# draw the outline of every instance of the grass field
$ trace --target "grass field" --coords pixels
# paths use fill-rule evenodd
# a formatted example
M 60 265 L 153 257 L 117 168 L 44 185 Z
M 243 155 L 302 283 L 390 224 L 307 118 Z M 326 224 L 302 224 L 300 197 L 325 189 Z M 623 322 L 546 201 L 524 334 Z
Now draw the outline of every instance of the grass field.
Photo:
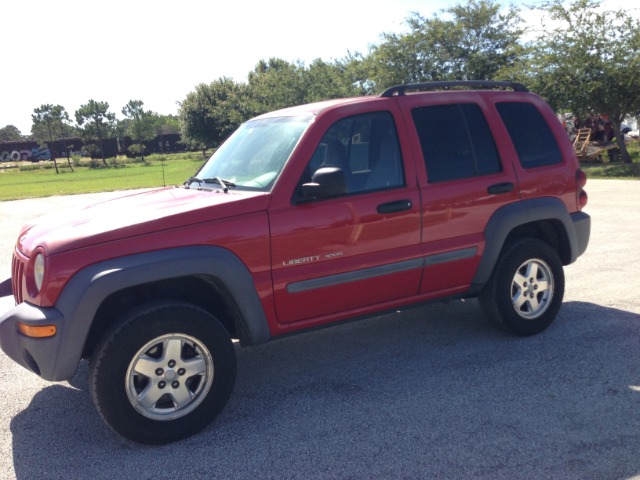
M 88 159 L 76 159 L 73 173 L 67 166 L 66 159 L 58 160 L 59 175 L 55 171 L 53 162 L 40 162 L 36 164 L 24 163 L 13 168 L 0 169 L 0 201 L 73 194 L 90 193 L 181 184 L 198 170 L 204 161 L 201 153 L 163 155 L 152 155 L 145 158 L 147 164 L 130 159 L 122 158 L 108 160 L 109 167 L 102 166 L 101 160 L 95 161 Z
M 53 162 L 26 163 L 10 168 L 0 168 L 0 201 L 73 194 L 92 193 L 182 184 L 186 179 L 195 174 L 204 161 L 202 154 L 198 152 L 164 155 L 152 155 L 146 158 L 147 164 L 135 159 L 120 158 L 108 160 L 108 167 L 103 166 L 101 160 L 75 159 L 74 172 L 66 166 L 66 158 L 58 161 L 60 174 L 56 174 Z M 633 160 L 632 164 L 587 162 L 583 163 L 582 167 L 587 173 L 588 178 L 633 178 L 640 179 L 640 146 L 637 141 L 629 144 L 629 150 Z
M 640 179 L 640 144 L 637 139 L 627 141 L 627 148 L 633 162 L 628 164 L 620 162 L 609 163 L 607 154 L 606 153 L 601 156 L 601 160 L 582 162 L 581 167 L 587 174 L 587 178 L 613 178 Z

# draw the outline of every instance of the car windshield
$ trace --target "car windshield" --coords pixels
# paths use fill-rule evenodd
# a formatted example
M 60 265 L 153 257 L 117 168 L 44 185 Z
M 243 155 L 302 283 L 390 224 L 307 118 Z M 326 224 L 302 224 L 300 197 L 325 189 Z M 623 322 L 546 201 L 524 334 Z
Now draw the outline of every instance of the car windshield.
M 312 120 L 313 116 L 291 116 L 287 117 L 273 117 L 250 120 L 242 125 L 219 147 L 191 181 L 202 183 L 200 187 L 205 187 L 205 183 L 209 184 L 222 182 L 226 185 L 234 188 L 269 191 L 302 135 Z M 216 182 L 207 181 L 212 179 Z

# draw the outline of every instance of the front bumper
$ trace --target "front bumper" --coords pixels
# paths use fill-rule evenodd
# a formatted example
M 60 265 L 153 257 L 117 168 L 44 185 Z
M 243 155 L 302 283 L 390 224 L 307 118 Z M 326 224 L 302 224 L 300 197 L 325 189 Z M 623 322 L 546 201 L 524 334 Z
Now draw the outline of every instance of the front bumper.
M 46 380 L 56 381 L 70 378 L 69 373 L 57 371 L 64 320 L 63 316 L 56 308 L 42 308 L 23 302 L 10 310 L 0 317 L 0 346 L 6 355 L 19 364 Z M 31 326 L 55 325 L 57 333 L 53 337 L 41 338 L 27 337 L 18 331 L 18 322 Z

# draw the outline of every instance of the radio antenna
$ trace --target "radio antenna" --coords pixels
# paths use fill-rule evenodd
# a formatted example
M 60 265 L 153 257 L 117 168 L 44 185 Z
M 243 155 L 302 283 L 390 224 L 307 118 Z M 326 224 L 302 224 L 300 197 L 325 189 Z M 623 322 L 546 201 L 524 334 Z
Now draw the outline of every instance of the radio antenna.
M 161 158 L 162 171 L 163 187 L 166 187 L 165 173 L 164 160 L 164 155 L 162 155 Z

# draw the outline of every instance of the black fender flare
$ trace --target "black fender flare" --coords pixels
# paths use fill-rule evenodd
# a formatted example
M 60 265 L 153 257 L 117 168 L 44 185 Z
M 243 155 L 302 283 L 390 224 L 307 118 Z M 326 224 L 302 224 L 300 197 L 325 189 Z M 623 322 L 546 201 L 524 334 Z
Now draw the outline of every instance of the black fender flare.
M 472 291 L 479 291 L 489 279 L 502 249 L 509 234 L 517 227 L 538 221 L 551 220 L 561 224 L 569 254 L 567 264 L 574 262 L 585 250 L 588 242 L 590 231 L 590 217 L 581 211 L 570 215 L 561 199 L 551 197 L 540 198 L 520 201 L 506 205 L 496 210 L 487 224 L 485 231 L 485 248 L 478 268 L 472 282 Z
M 58 353 L 57 378 L 65 378 L 64 372 L 75 371 L 79 362 L 94 318 L 100 306 L 109 295 L 121 290 L 153 282 L 194 275 L 213 276 L 225 286 L 232 296 L 242 317 L 240 328 L 243 344 L 254 345 L 268 341 L 271 335 L 266 316 L 251 274 L 246 266 L 235 254 L 224 248 L 212 246 L 194 246 L 162 250 L 116 258 L 90 265 L 76 273 L 66 284 L 57 301 L 55 306 L 65 319 Z

